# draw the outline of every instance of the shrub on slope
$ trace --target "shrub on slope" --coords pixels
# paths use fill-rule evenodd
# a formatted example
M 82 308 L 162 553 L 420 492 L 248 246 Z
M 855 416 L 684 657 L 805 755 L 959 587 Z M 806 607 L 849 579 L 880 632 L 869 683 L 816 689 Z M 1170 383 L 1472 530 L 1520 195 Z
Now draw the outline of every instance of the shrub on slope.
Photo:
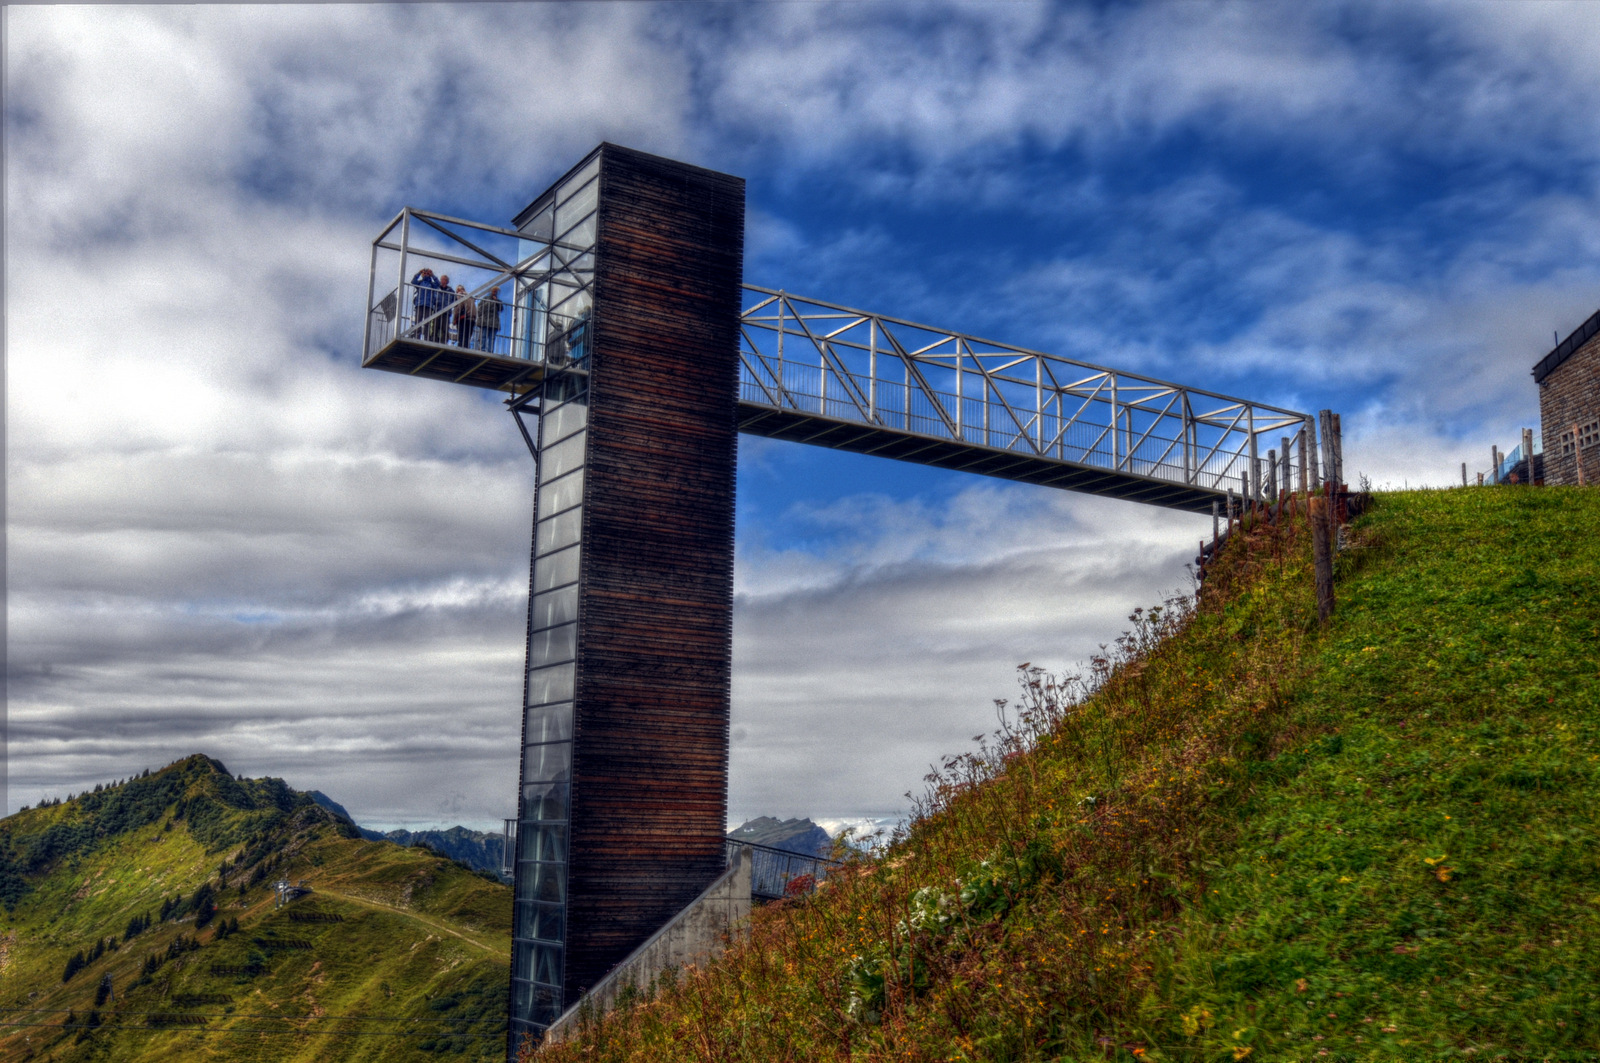
M 1442 1054 L 1553 1051 L 1600 1043 L 1600 999 L 1586 974 L 1600 958 L 1592 826 L 1600 801 L 1593 728 L 1600 710 L 1600 492 L 1496 489 L 1388 495 L 1352 531 L 1338 565 L 1340 608 L 1328 629 L 1316 627 L 1309 544 L 1303 517 L 1234 537 L 1192 613 L 1181 601 L 1135 617 L 1135 628 L 1092 667 L 1088 682 L 1026 670 L 1018 713 L 990 746 L 948 762 L 931 783 L 911 829 L 878 859 L 858 861 L 811 899 L 759 910 L 748 938 L 717 963 L 677 973 L 632 1007 L 585 1025 L 579 1037 L 545 1050 L 544 1059 L 926 1060 L 1434 1058 Z

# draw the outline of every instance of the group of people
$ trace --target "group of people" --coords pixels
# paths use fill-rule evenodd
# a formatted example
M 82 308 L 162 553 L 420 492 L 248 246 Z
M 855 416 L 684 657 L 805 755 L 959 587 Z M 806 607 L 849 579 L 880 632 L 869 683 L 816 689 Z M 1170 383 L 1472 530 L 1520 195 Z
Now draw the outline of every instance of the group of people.
M 427 341 L 444 344 L 451 343 L 451 325 L 454 324 L 454 342 L 461 347 L 493 353 L 499 332 L 504 304 L 499 298 L 500 288 L 495 286 L 487 296 L 474 300 L 463 285 L 459 285 L 452 291 L 448 275 L 436 276 L 430 268 L 423 268 L 412 278 L 414 319 L 419 324 L 414 334 Z

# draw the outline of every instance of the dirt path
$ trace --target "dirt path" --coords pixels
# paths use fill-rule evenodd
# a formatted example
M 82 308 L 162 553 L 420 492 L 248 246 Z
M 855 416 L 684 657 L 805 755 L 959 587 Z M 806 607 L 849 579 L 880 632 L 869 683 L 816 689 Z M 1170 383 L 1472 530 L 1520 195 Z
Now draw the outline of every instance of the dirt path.
M 339 892 L 323 887 L 317 887 L 317 895 L 336 898 L 351 903 L 365 907 L 387 911 L 416 921 L 442 933 L 448 934 L 496 956 L 509 957 L 507 949 L 486 944 L 417 912 L 377 901 L 358 895 Z

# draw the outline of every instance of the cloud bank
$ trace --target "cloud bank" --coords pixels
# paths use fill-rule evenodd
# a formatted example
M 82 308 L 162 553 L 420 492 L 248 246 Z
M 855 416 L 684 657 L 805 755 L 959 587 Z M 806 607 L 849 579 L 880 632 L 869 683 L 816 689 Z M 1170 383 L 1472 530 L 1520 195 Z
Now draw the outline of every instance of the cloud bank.
M 356 369 L 368 242 L 403 204 L 502 222 L 599 140 L 612 140 L 746 176 L 750 191 L 748 280 L 1301 408 L 1343 411 L 1349 467 L 1381 483 L 1446 483 L 1537 416 L 1530 365 L 1600 303 L 1598 165 L 1600 14 L 1574 4 L 943 5 L 515 5 L 11 9 L 6 17 L 10 809 L 202 751 L 241 771 L 327 791 L 372 826 L 496 825 L 513 807 L 531 472 L 520 438 L 491 396 Z M 731 815 L 811 815 L 840 821 L 897 814 L 929 765 L 988 727 L 1020 661 L 1067 669 L 1116 635 L 1129 611 L 1178 588 L 1207 520 L 745 439 L 742 444 Z

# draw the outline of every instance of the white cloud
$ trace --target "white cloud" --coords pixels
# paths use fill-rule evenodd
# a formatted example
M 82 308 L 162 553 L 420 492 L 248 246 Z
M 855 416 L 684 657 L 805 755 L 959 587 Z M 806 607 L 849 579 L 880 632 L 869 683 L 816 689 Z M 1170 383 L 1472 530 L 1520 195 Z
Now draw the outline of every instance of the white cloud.
M 825 529 L 847 524 L 854 531 L 835 547 L 798 555 L 742 555 L 735 625 L 732 819 L 761 815 L 894 816 L 930 766 L 995 726 L 993 699 L 1013 694 L 1014 666 L 1026 662 L 1056 670 L 1073 669 L 1124 628 L 1128 612 L 1189 588 L 1185 567 L 1210 523 L 1196 516 L 1040 488 L 982 485 L 959 492 L 936 511 L 925 502 L 849 497 L 816 512 L 791 511 L 786 519 Z
M 494 825 L 512 802 L 530 473 L 520 438 L 490 396 L 355 369 L 368 241 L 402 204 L 506 218 L 598 140 L 611 139 L 750 176 L 750 279 L 1187 381 L 1201 375 L 1271 402 L 1344 408 L 1349 464 L 1380 482 L 1442 481 L 1531 418 L 1531 362 L 1597 303 L 1595 157 L 1600 18 L 1581 5 L 943 5 L 16 8 L 8 14 L 8 433 L 12 806 L 204 750 L 240 771 L 276 773 L 330 793 L 371 823 L 424 825 L 446 815 Z M 1127 610 L 1177 586 L 1204 520 L 996 484 L 907 500 L 840 485 L 819 501 L 741 523 L 733 810 L 848 818 L 895 813 L 928 764 L 981 730 L 1020 659 L 1065 666 L 1115 634 Z M 1044 253 L 940 225 L 946 217 L 1089 235 Z M 1267 195 L 1239 159 L 1272 153 L 1301 162 L 1298 196 Z M 1206 146 L 1193 167 L 1163 170 L 1188 141 Z M 936 231 L 928 244 L 902 242 L 906 216 Z M 1386 214 L 1386 195 L 1423 204 Z

